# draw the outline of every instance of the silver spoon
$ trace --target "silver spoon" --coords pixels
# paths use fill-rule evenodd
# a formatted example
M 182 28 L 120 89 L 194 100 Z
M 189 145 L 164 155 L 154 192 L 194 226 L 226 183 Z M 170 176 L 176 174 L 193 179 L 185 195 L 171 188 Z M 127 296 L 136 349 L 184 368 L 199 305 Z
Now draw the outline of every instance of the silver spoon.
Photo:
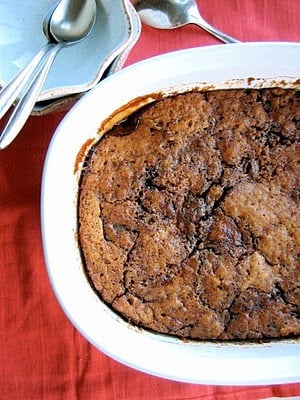
M 20 98 L 4 128 L 0 135 L 0 149 L 7 147 L 17 135 L 25 123 L 33 108 L 56 56 L 61 49 L 66 45 L 81 41 L 89 34 L 94 24 L 96 16 L 96 4 L 95 0 L 61 0 L 57 6 L 46 15 L 43 24 L 43 29 L 49 41 L 25 68 L 4 87 L 0 93 L 0 119 L 4 116 L 23 90 L 27 89 Z
M 212 26 L 201 16 L 195 0 L 133 0 L 133 3 L 142 21 L 146 24 L 154 28 L 163 29 L 173 29 L 189 24 L 195 24 L 219 39 L 220 40 L 226 43 L 235 43 L 240 41 L 220 31 Z

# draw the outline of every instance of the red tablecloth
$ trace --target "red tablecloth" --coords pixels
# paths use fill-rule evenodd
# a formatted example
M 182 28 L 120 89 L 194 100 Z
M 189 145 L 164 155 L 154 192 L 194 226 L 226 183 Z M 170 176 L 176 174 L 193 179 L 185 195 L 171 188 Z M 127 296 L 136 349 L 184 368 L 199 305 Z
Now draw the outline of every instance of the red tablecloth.
M 235 387 L 196 385 L 173 382 L 144 374 L 120 364 L 98 351 L 84 339 L 70 323 L 60 308 L 49 283 L 43 257 L 40 230 L 40 191 L 42 168 L 48 145 L 56 127 L 66 113 L 62 112 L 49 115 L 30 118 L 20 135 L 10 147 L 0 152 L 0 400 L 49 399 L 157 400 L 189 400 L 258 399 L 274 396 L 283 397 L 300 395 L 300 384 L 250 387 Z M 300 41 L 300 0 L 198 0 L 203 14 L 212 24 L 242 41 Z M 130 55 L 127 64 L 155 55 L 183 48 L 215 44 L 219 42 L 197 27 L 190 25 L 175 31 L 158 31 L 144 26 L 141 37 Z

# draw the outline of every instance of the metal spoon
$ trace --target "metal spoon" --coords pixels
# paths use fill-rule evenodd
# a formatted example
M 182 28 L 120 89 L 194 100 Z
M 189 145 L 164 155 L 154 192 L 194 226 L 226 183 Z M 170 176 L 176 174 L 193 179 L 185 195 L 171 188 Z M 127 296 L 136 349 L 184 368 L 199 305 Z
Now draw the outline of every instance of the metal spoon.
M 219 39 L 220 40 L 226 43 L 235 43 L 240 41 L 220 31 L 212 26 L 206 21 L 203 18 L 200 13 L 195 0 L 133 0 L 133 3 L 142 21 L 146 24 L 154 28 L 163 29 L 173 29 L 189 24 L 195 24 Z
M 17 135 L 25 123 L 31 112 L 57 54 L 65 46 L 80 41 L 86 37 L 90 32 L 94 24 L 96 16 L 96 4 L 95 0 L 61 0 L 57 6 L 46 15 L 43 24 L 43 29 L 49 41 L 25 68 L 4 87 L 0 93 L 0 119 L 3 117 L 18 97 L 21 92 L 26 88 L 26 90 L 20 98 L 3 130 L 0 135 L 0 149 L 7 147 Z

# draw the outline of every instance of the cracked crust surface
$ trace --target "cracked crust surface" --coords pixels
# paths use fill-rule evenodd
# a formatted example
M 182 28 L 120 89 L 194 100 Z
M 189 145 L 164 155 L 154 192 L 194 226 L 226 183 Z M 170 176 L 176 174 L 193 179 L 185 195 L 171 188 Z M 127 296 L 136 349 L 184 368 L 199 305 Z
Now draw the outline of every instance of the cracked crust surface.
M 299 142 L 300 122 L 299 92 L 293 90 L 273 89 L 249 90 L 238 89 L 187 93 L 160 100 L 143 108 L 106 134 L 91 151 L 82 174 L 79 198 L 79 239 L 88 275 L 99 296 L 116 311 L 132 323 L 162 333 L 198 339 L 258 339 L 300 335 L 300 222 L 299 198 L 300 146 Z

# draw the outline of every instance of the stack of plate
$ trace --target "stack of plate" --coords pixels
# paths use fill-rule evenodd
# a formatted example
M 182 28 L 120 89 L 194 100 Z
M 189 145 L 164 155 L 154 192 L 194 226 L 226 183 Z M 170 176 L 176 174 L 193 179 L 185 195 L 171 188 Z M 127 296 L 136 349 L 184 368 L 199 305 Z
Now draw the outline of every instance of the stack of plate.
M 138 39 L 141 31 L 141 26 L 139 18 L 135 10 L 129 0 L 97 0 L 97 15 L 95 25 L 90 35 L 82 42 L 65 48 L 58 54 L 33 111 L 36 115 L 69 108 L 82 94 L 93 87 L 103 78 L 121 69 L 130 51 Z M 43 20 L 48 11 L 56 2 L 55 0 L 43 0 L 37 5 L 36 0 L 0 0 L 0 57 L 2 61 L 0 65 L 0 86 L 7 84 L 33 57 L 47 41 L 42 29 Z

